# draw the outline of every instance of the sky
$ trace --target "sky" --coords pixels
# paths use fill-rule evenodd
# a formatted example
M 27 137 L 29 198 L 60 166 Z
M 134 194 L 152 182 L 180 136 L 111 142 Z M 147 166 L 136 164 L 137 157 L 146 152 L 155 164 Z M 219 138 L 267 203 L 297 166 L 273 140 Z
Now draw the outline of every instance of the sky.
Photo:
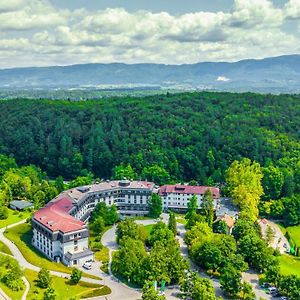
M 182 64 L 209 61 L 234 61 L 253 58 L 258 59 L 266 57 L 293 54 L 300 54 L 300 0 L 162 0 L 0 0 L 0 68 L 35 66 L 65 65 L 85 63 L 108 63 L 112 62 Z

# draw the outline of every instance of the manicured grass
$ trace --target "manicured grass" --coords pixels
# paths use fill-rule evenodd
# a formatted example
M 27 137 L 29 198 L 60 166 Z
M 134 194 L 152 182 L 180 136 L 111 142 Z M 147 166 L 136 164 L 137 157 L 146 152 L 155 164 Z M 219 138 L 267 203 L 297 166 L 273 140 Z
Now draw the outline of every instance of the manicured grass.
M 32 231 L 30 223 L 25 223 L 8 229 L 3 233 L 8 239 L 14 242 L 21 252 L 27 261 L 34 265 L 42 268 L 43 267 L 49 270 L 62 272 L 71 274 L 72 269 L 60 263 L 56 263 L 51 261 L 47 258 L 43 254 L 33 247 L 31 243 L 32 235 Z M 86 273 L 82 276 L 92 278 L 98 279 L 100 278 Z
M 300 225 L 296 226 L 287 227 L 286 229 L 288 232 L 293 241 L 294 241 L 299 248 L 300 244 Z
M 102 264 L 100 268 L 103 272 L 108 273 L 109 254 L 109 250 L 108 248 L 103 246 L 103 247 L 99 252 L 98 250 L 95 254 L 96 261 L 97 260 L 103 263 Z
M 0 252 L 7 254 L 12 255 L 12 254 L 9 248 L 1 241 L 0 242 Z
M 136 216 L 134 217 L 130 217 L 134 220 L 150 220 L 154 218 L 147 216 Z
M 13 291 L 10 289 L 4 284 L 0 281 L 0 287 L 6 294 L 8 296 L 12 299 L 14 300 L 18 300 L 22 299 L 22 296 L 25 290 L 25 287 L 23 290 L 17 291 Z M 28 299 L 30 299 L 29 297 Z
M 0 220 L 0 228 L 2 228 L 12 224 L 15 223 L 19 222 L 25 219 L 30 217 L 31 216 L 31 212 L 26 211 L 22 212 L 19 212 L 14 210 L 8 209 L 9 213 L 8 218 L 4 220 Z
M 279 257 L 280 265 L 280 269 L 282 274 L 285 275 L 296 275 L 300 276 L 300 258 L 291 255 L 285 254 L 284 254 Z
M 52 285 L 56 292 L 57 296 L 56 300 L 66 300 L 72 298 L 80 299 L 82 298 L 86 298 L 86 294 L 93 295 L 97 290 L 98 292 L 97 296 L 106 295 L 111 293 L 111 290 L 106 286 L 96 284 L 88 283 L 80 281 L 77 285 L 71 285 L 68 280 L 56 276 L 52 276 Z M 27 299 L 31 299 L 42 300 L 45 290 L 38 287 L 36 282 L 38 273 L 34 271 L 26 269 L 24 273 L 31 286 L 28 294 Z
M 185 218 L 183 217 L 177 217 L 176 220 L 177 222 L 182 224 L 185 225 L 186 225 L 187 222 Z
M 152 229 L 154 225 L 155 224 L 151 224 L 149 225 L 145 225 L 144 228 L 146 229 L 148 236 L 149 236 Z

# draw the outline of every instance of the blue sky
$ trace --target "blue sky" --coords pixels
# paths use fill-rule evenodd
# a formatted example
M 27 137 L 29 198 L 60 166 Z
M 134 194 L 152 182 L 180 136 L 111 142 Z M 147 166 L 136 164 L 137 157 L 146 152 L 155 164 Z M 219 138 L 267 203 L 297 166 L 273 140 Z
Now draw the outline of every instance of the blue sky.
M 167 11 L 172 14 L 180 14 L 198 11 L 210 11 L 214 12 L 221 11 L 230 11 L 230 10 L 234 4 L 234 0 L 164 0 L 94 0 L 52 0 L 52 3 L 57 6 L 63 8 L 69 8 L 74 9 L 84 7 L 90 10 L 95 10 L 104 9 L 108 7 L 114 8 L 121 7 L 125 8 L 129 11 L 133 12 L 139 10 L 149 10 L 153 12 Z M 283 0 L 275 0 L 272 2 L 276 5 L 281 6 L 287 2 Z
M 171 64 L 193 63 L 205 61 L 234 61 L 251 58 L 258 58 L 291 54 L 300 54 L 300 0 L 185 0 L 162 0 L 158 1 L 132 0 L 0 0 L 0 68 L 32 66 L 64 65 L 95 62 L 109 63 L 114 62 L 137 63 L 147 62 Z

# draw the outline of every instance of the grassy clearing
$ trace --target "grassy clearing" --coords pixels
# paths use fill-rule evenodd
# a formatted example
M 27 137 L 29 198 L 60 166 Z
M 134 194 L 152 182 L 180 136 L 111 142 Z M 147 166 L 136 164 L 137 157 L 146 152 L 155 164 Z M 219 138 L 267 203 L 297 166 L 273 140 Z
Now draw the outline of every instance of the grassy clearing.
M 71 269 L 61 263 L 56 263 L 51 261 L 45 256 L 32 246 L 31 242 L 32 236 L 32 232 L 30 223 L 26 223 L 7 229 L 4 234 L 8 239 L 14 242 L 19 249 L 26 260 L 32 264 L 42 268 L 43 267 L 49 270 L 67 273 L 69 274 L 73 271 Z M 86 273 L 82 273 L 84 277 L 99 279 L 100 278 Z
M 300 276 L 300 258 L 286 254 L 284 254 L 279 257 L 280 265 L 280 269 L 282 274 L 285 275 L 296 275 Z
M 149 236 L 152 229 L 154 225 L 155 224 L 151 224 L 149 225 L 145 225 L 144 227 L 148 235 Z
M 9 248 L 1 241 L 0 242 L 0 252 L 7 254 L 12 255 L 12 254 Z
M 21 212 L 14 210 L 9 209 L 8 212 L 9 210 L 8 218 L 4 220 L 0 220 L 0 228 L 6 227 L 7 226 L 21 221 L 30 217 L 32 213 L 27 211 Z
M 300 225 L 296 226 L 288 227 L 286 229 L 288 232 L 293 241 L 297 244 L 296 245 L 300 246 Z
M 56 292 L 57 296 L 56 300 L 62 300 L 74 298 L 79 299 L 86 298 L 86 294 L 93 295 L 94 291 L 99 291 L 97 295 L 98 296 L 106 295 L 111 293 L 111 290 L 106 286 L 84 282 L 80 282 L 76 285 L 71 285 L 68 280 L 56 276 L 52 276 L 52 285 Z M 29 282 L 31 287 L 27 297 L 27 299 L 31 299 L 42 300 L 45 290 L 38 287 L 36 282 L 38 273 L 34 271 L 26 269 L 25 272 L 25 276 Z

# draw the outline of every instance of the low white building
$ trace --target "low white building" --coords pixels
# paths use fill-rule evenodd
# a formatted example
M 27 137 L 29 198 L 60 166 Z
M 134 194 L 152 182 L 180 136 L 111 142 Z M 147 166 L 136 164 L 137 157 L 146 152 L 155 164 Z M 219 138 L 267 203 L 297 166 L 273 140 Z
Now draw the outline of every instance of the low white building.
M 159 188 L 159 194 L 162 199 L 163 205 L 164 210 L 167 211 L 168 209 L 180 211 L 185 211 L 187 208 L 188 202 L 194 194 L 197 198 L 197 205 L 199 209 L 202 202 L 203 196 L 207 190 L 210 190 L 212 193 L 214 201 L 214 207 L 216 207 L 220 197 L 220 193 L 219 188 L 214 187 L 202 186 L 193 186 L 178 184 L 174 185 L 164 185 Z

